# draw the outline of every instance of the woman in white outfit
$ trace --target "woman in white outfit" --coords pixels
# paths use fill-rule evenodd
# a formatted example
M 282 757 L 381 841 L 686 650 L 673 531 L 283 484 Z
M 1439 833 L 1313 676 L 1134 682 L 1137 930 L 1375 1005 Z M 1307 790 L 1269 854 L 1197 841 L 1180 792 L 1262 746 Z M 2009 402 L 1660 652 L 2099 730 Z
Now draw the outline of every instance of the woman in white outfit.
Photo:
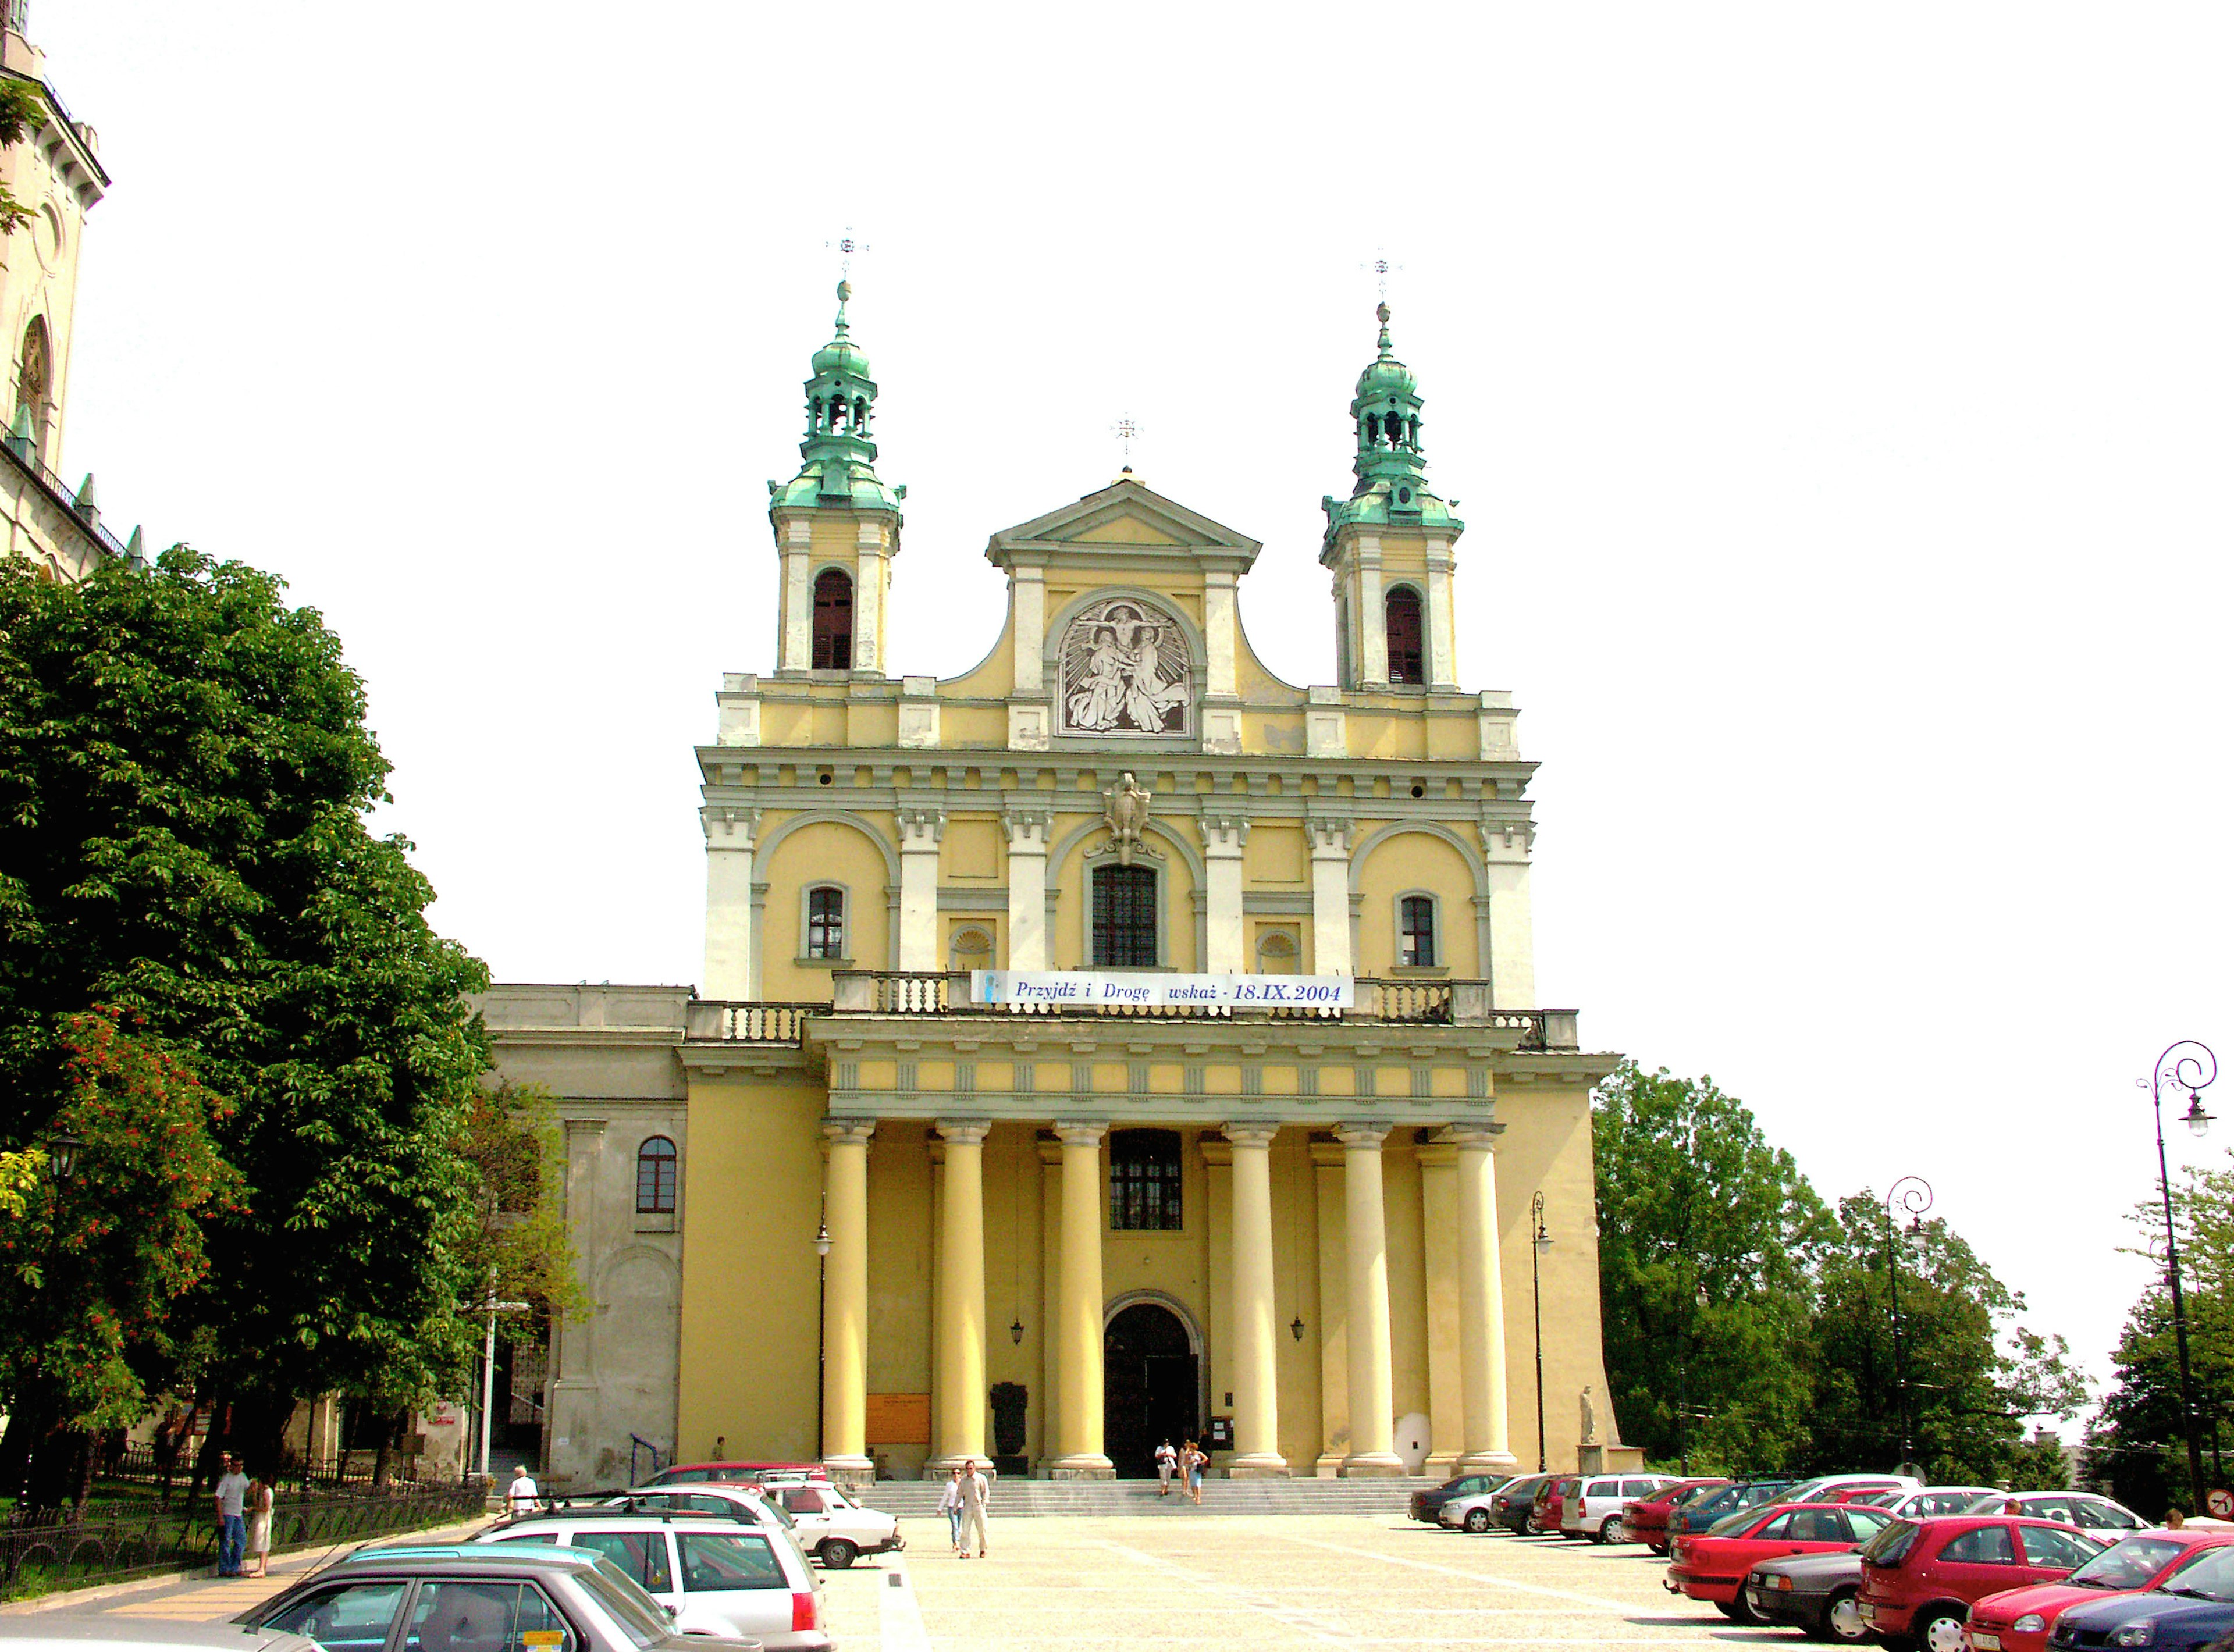
M 958 1556 L 962 1553 L 961 1530 L 963 1503 L 959 1468 L 950 1469 L 950 1478 L 943 1491 L 937 1508 L 948 1518 L 950 1528 L 950 1546 Z

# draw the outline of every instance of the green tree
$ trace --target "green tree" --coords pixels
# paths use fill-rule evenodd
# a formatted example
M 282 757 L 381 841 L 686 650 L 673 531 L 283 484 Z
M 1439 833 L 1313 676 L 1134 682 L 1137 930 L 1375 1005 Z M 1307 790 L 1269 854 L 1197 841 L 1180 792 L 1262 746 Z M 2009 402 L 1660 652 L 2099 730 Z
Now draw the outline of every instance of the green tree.
M 464 996 L 487 984 L 482 967 L 425 922 L 433 891 L 408 860 L 408 842 L 367 829 L 389 769 L 364 724 L 364 689 L 316 611 L 286 606 L 275 578 L 177 546 L 144 570 L 108 565 L 77 586 L 42 583 L 15 565 L 0 569 L 0 1147 L 41 1137 L 59 1109 L 57 1042 L 66 1017 L 105 1002 L 135 1011 L 150 1039 L 187 1053 L 202 1081 L 234 1109 L 213 1127 L 219 1152 L 244 1179 L 244 1199 L 206 1221 L 209 1276 L 171 1304 L 173 1341 L 203 1350 L 196 1376 L 206 1396 L 232 1401 L 247 1444 L 270 1453 L 297 1397 L 339 1391 L 403 1404 L 458 1388 L 469 1360 L 476 1179 L 458 1144 L 488 1057 Z
M 1832 1235 L 1831 1218 L 1787 1152 L 1770 1146 L 1748 1109 L 1705 1079 L 1676 1078 L 1626 1063 L 1598 1087 L 1593 1113 L 1602 1303 L 1609 1384 L 1623 1437 L 1662 1462 L 1674 1463 L 1688 1437 L 1693 1465 L 1745 1470 L 1779 1468 L 1807 1448 L 1810 1383 L 1805 1361 L 1811 1299 L 1809 1256 Z
M 35 83 L 13 80 L 0 81 L 0 147 L 16 146 L 48 118 L 48 108 L 43 90 Z M 20 200 L 3 185 L 0 185 L 0 236 L 29 222 L 33 211 Z

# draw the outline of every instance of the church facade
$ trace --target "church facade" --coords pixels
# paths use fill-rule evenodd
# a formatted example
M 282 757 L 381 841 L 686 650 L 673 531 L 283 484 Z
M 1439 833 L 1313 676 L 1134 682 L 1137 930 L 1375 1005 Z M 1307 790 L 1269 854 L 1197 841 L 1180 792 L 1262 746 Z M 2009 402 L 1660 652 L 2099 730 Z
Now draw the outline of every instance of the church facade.
M 482 1003 L 506 1075 L 550 1086 L 565 1118 L 568 1224 L 597 1312 L 553 1330 L 543 1468 L 556 1483 L 609 1484 L 657 1453 L 826 1462 L 845 1478 L 911 1477 L 965 1458 L 1055 1478 L 1146 1472 L 1159 1439 L 1199 1438 L 1231 1475 L 1375 1474 L 1573 1461 L 1578 1396 L 1603 1381 L 1589 1094 L 1617 1058 L 1584 1050 L 1575 1013 L 1537 1004 L 1530 911 L 1531 778 L 1509 696 L 1459 685 L 1453 584 L 1462 524 L 1427 485 L 1418 385 L 1382 330 L 1350 402 L 1357 447 L 1350 493 L 1323 501 L 1338 682 L 1291 686 L 1256 658 L 1237 600 L 1260 546 L 1132 476 L 990 536 L 985 554 L 1009 582 L 1006 621 L 985 660 L 956 679 L 905 675 L 895 656 L 889 572 L 901 549 L 904 494 L 877 474 L 874 379 L 846 321 L 843 285 L 836 336 L 813 357 L 800 470 L 769 489 L 777 646 L 772 670 L 723 677 L 711 740 L 698 750 L 707 861 L 705 960 L 696 988 L 498 986 Z

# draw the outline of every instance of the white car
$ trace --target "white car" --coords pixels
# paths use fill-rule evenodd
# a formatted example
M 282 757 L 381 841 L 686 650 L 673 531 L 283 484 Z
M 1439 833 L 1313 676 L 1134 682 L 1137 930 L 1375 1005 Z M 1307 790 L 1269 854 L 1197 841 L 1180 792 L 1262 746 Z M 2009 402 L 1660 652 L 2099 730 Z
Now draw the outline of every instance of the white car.
M 2146 1524 L 2124 1506 L 2105 1497 L 2079 1492 L 2010 1492 L 1996 1491 L 1982 1496 L 1959 1512 L 1965 1513 L 2007 1512 L 2011 1506 L 2026 1517 L 2061 1521 L 2105 1542 L 2115 1543 L 2133 1531 L 2145 1529 Z
M 42 1611 L 20 1617 L 0 1619 L 0 1641 L 12 1652 L 320 1652 L 319 1642 L 292 1633 L 249 1628 L 235 1623 L 180 1623 L 65 1610 Z
M 474 1535 L 471 1542 L 554 1544 L 604 1555 L 670 1610 L 683 1632 L 726 1634 L 756 1640 L 771 1652 L 832 1652 L 835 1642 L 826 1629 L 820 1584 L 799 1544 L 781 1526 L 754 1524 L 744 1517 L 617 1512 L 600 1508 L 558 1509 L 502 1520 Z
M 639 1489 L 614 1500 L 635 1507 L 657 1507 L 711 1514 L 750 1512 L 762 1524 L 777 1524 L 792 1530 L 800 1546 L 832 1570 L 849 1567 L 859 1555 L 904 1549 L 897 1518 L 860 1506 L 833 1485 L 801 1479 L 774 1485 L 710 1484 Z
M 1793 1504 L 1826 1500 L 1851 1500 L 1857 1492 L 1915 1492 L 1925 1489 L 1922 1481 L 1913 1477 L 1894 1473 L 1847 1473 L 1817 1477 L 1791 1487 L 1775 1498 L 1779 1504 Z
M 1649 1497 L 1676 1481 L 1676 1477 L 1656 1474 L 1630 1474 L 1619 1476 L 1594 1476 L 1583 1479 L 1576 1491 L 1563 1499 L 1560 1526 L 1563 1535 L 1590 1538 L 1595 1543 L 1629 1541 L 1623 1511 L 1625 1503 Z
M 1435 1514 L 1438 1525 L 1447 1529 L 1461 1530 L 1476 1534 L 1488 1532 L 1496 1523 L 1492 1504 L 1500 1486 L 1450 1499 L 1441 1505 Z
M 1982 1497 L 1996 1494 L 1991 1487 L 1935 1485 L 1911 1492 L 1886 1492 L 1867 1494 L 1847 1500 L 1880 1508 L 1898 1518 L 1916 1520 L 1963 1512 Z

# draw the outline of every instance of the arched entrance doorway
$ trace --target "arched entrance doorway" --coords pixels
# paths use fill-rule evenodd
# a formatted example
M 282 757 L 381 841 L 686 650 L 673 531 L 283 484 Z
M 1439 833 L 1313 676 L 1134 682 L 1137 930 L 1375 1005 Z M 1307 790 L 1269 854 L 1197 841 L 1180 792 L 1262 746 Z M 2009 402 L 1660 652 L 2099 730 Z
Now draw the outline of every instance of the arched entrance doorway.
M 1198 1355 L 1188 1326 L 1173 1309 L 1155 1301 L 1137 1301 L 1120 1309 L 1106 1324 L 1104 1352 L 1105 1390 L 1104 1448 L 1120 1478 L 1153 1477 L 1155 1446 L 1166 1437 L 1177 1444 L 1200 1433 Z

